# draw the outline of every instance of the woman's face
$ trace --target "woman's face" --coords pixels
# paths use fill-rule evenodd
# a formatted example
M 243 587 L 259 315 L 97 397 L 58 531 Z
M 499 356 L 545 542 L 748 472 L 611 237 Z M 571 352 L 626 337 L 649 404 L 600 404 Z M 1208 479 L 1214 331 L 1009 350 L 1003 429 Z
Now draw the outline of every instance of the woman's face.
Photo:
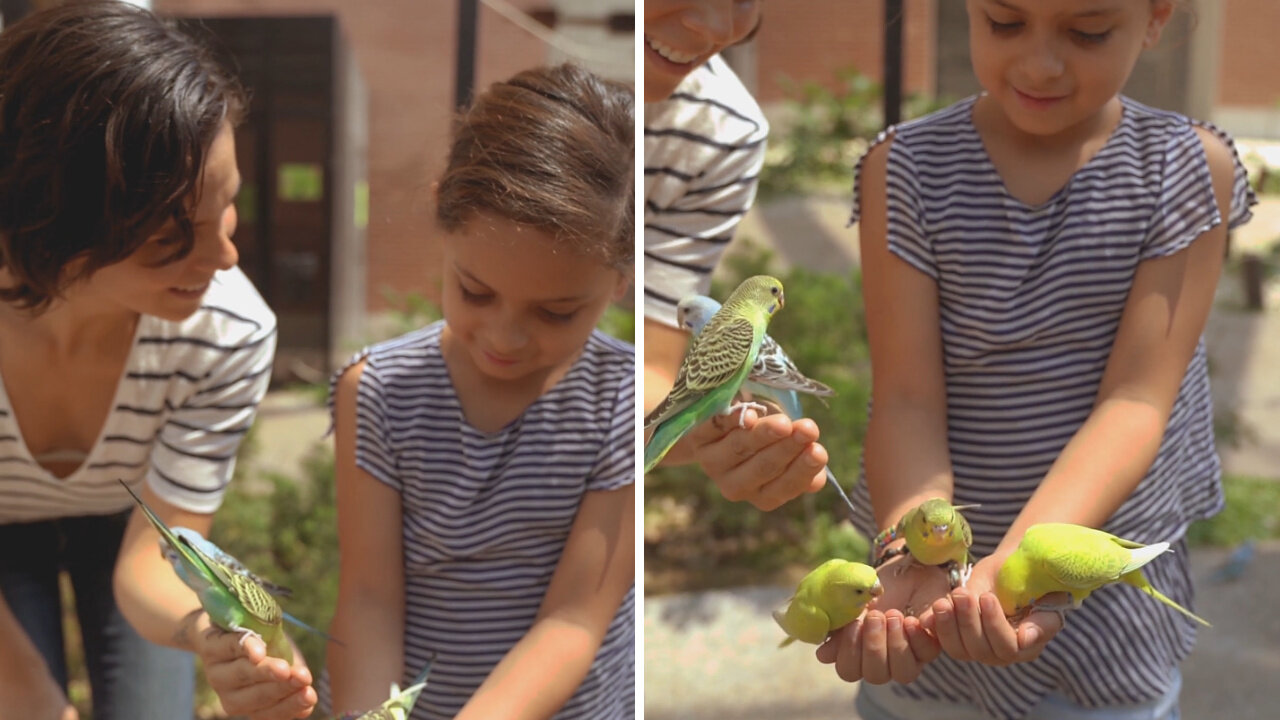
M 175 321 L 186 319 L 198 309 L 215 273 L 236 266 L 238 253 L 232 240 L 237 221 L 234 199 L 239 190 L 241 181 L 236 161 L 234 135 L 230 124 L 224 124 L 205 157 L 196 197 L 190 205 L 190 218 L 195 238 L 191 251 L 178 261 L 166 262 L 179 242 L 176 226 L 169 221 L 124 260 L 104 267 L 66 289 L 67 302 L 91 303 L 104 308 L 117 306 L 129 311 Z
M 644 9 L 644 79 L 645 103 L 666 100 L 686 76 L 713 55 L 745 38 L 758 25 L 763 0 L 647 0 Z

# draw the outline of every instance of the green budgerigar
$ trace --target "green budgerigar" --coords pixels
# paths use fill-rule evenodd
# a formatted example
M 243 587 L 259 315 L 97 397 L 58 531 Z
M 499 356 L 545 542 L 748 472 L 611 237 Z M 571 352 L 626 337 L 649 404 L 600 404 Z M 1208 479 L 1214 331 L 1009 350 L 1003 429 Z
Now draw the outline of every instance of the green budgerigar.
M 784 647 L 797 640 L 812 644 L 821 644 L 829 633 L 855 620 L 871 600 L 884 592 L 875 569 L 866 564 L 838 559 L 827 561 L 806 575 L 800 582 L 796 591 L 785 609 L 772 612 L 774 619 L 787 635 L 778 647 Z
M 349 713 L 341 716 L 336 720 L 406 720 L 412 712 L 419 696 L 427 685 L 427 679 L 436 656 L 433 652 L 424 667 L 410 685 L 402 690 L 396 682 L 391 684 L 390 695 L 389 699 L 376 708 L 360 714 Z
M 121 481 L 162 539 L 162 546 L 182 581 L 195 592 L 213 624 L 226 631 L 243 633 L 241 643 L 251 636 L 260 637 L 266 646 L 268 655 L 281 658 L 292 664 L 293 654 L 291 645 L 283 630 L 284 613 L 276 600 L 257 577 L 247 572 L 237 572 L 235 566 L 220 562 L 209 555 L 190 536 L 200 536 L 188 528 L 169 528 L 128 485 Z
M 742 387 L 754 395 L 761 395 L 774 399 L 789 418 L 796 420 L 804 417 L 798 393 L 803 393 L 821 398 L 834 396 L 835 392 L 829 387 L 804 375 L 782 348 L 773 338 L 765 333 L 755 361 Z M 721 306 L 716 300 L 702 295 L 692 295 L 681 299 L 677 305 L 677 324 L 696 337 Z M 826 472 L 827 484 L 837 492 L 852 516 L 856 516 L 856 509 L 828 465 Z
M 783 285 L 777 278 L 761 275 L 749 278 L 740 284 L 697 336 L 691 339 L 670 394 L 645 418 L 645 428 L 654 427 L 654 431 L 645 446 L 644 471 L 649 472 L 666 454 L 674 444 L 694 427 L 716 415 L 754 407 L 763 413 L 766 408 L 754 403 L 732 403 L 734 398 L 754 364 L 770 319 L 784 304 Z
M 1065 523 L 1043 523 L 1029 527 L 1015 550 L 1005 561 L 997 574 L 996 593 L 1005 615 L 1014 617 L 1029 609 L 1061 610 L 1066 608 L 1041 605 L 1038 600 L 1049 593 L 1066 592 L 1071 596 L 1071 607 L 1076 608 L 1095 590 L 1110 583 L 1124 582 L 1206 626 L 1211 624 L 1155 590 L 1140 569 L 1170 549 L 1167 541 L 1145 546 L 1093 528 Z
M 897 524 L 878 535 L 875 541 L 876 548 L 882 548 L 890 542 L 899 538 L 904 539 L 905 550 L 915 562 L 928 566 L 947 565 L 952 587 L 964 586 L 972 570 L 973 559 L 969 551 L 972 541 L 972 532 L 968 522 L 959 511 L 976 507 L 977 505 L 954 506 L 945 498 L 930 498 L 904 514 Z

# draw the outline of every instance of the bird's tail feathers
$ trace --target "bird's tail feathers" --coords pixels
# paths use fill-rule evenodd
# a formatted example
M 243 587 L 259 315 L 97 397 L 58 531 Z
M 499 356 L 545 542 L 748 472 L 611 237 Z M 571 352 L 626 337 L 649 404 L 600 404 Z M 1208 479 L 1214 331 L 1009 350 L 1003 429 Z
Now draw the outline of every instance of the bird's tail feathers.
M 1164 553 L 1169 552 L 1170 544 L 1167 542 L 1161 542 L 1132 549 L 1129 561 L 1122 570 L 1122 574 L 1127 574 L 1148 564 Z
M 334 643 L 340 646 L 345 646 L 344 643 L 325 632 L 313 627 L 287 612 L 282 611 L 283 619 L 293 625 L 303 630 L 324 638 L 326 641 Z
M 1190 611 L 1158 591 L 1146 579 L 1139 571 L 1124 576 L 1124 581 L 1135 586 L 1143 592 L 1180 612 L 1205 627 L 1212 627 L 1211 623 Z
M 678 441 L 693 427 L 693 416 L 675 416 L 659 425 L 645 446 L 644 461 L 644 473 L 650 472 L 663 458 Z

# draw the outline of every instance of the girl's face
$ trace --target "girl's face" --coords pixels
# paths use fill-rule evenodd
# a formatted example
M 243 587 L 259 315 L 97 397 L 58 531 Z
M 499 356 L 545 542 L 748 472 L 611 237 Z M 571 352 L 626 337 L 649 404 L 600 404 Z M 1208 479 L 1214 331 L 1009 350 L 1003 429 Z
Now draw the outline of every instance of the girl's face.
M 1143 49 L 1154 46 L 1173 9 L 1169 0 L 967 0 L 972 61 L 977 79 L 1014 127 L 1031 135 L 1052 136 L 1091 119 L 1121 90 Z
M 569 250 L 551 234 L 490 215 L 478 215 L 467 223 L 460 232 L 447 234 L 443 241 L 444 263 L 443 313 L 450 333 L 462 351 L 456 356 L 487 378 L 504 382 L 519 381 L 565 369 L 574 361 L 609 304 L 621 298 L 629 286 L 629 277 L 595 259 Z
M 656 102 L 669 98 L 684 77 L 715 54 L 746 37 L 758 25 L 762 0 L 646 0 L 644 11 L 644 78 L 645 102 Z
M 88 308 L 118 308 L 180 322 L 198 310 L 215 272 L 236 266 L 238 254 L 232 239 L 238 219 L 233 202 L 241 183 L 235 156 L 234 134 L 229 124 L 225 123 L 206 154 L 199 187 L 198 201 L 190 210 L 195 240 L 191 252 L 178 261 L 165 263 L 176 247 L 179 235 L 172 222 L 166 224 L 126 259 L 100 269 L 67 289 L 67 301 Z

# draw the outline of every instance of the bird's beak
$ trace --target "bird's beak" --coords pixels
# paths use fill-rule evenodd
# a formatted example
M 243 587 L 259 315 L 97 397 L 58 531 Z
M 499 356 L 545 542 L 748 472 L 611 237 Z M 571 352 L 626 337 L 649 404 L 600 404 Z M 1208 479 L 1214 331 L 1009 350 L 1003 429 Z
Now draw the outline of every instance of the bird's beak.
M 870 589 L 870 594 L 874 597 L 880 596 L 884 593 L 884 589 L 882 583 L 878 580 Z
M 946 539 L 949 531 L 949 524 L 943 524 L 941 525 L 935 525 L 931 528 L 933 535 L 937 538 L 942 539 Z

